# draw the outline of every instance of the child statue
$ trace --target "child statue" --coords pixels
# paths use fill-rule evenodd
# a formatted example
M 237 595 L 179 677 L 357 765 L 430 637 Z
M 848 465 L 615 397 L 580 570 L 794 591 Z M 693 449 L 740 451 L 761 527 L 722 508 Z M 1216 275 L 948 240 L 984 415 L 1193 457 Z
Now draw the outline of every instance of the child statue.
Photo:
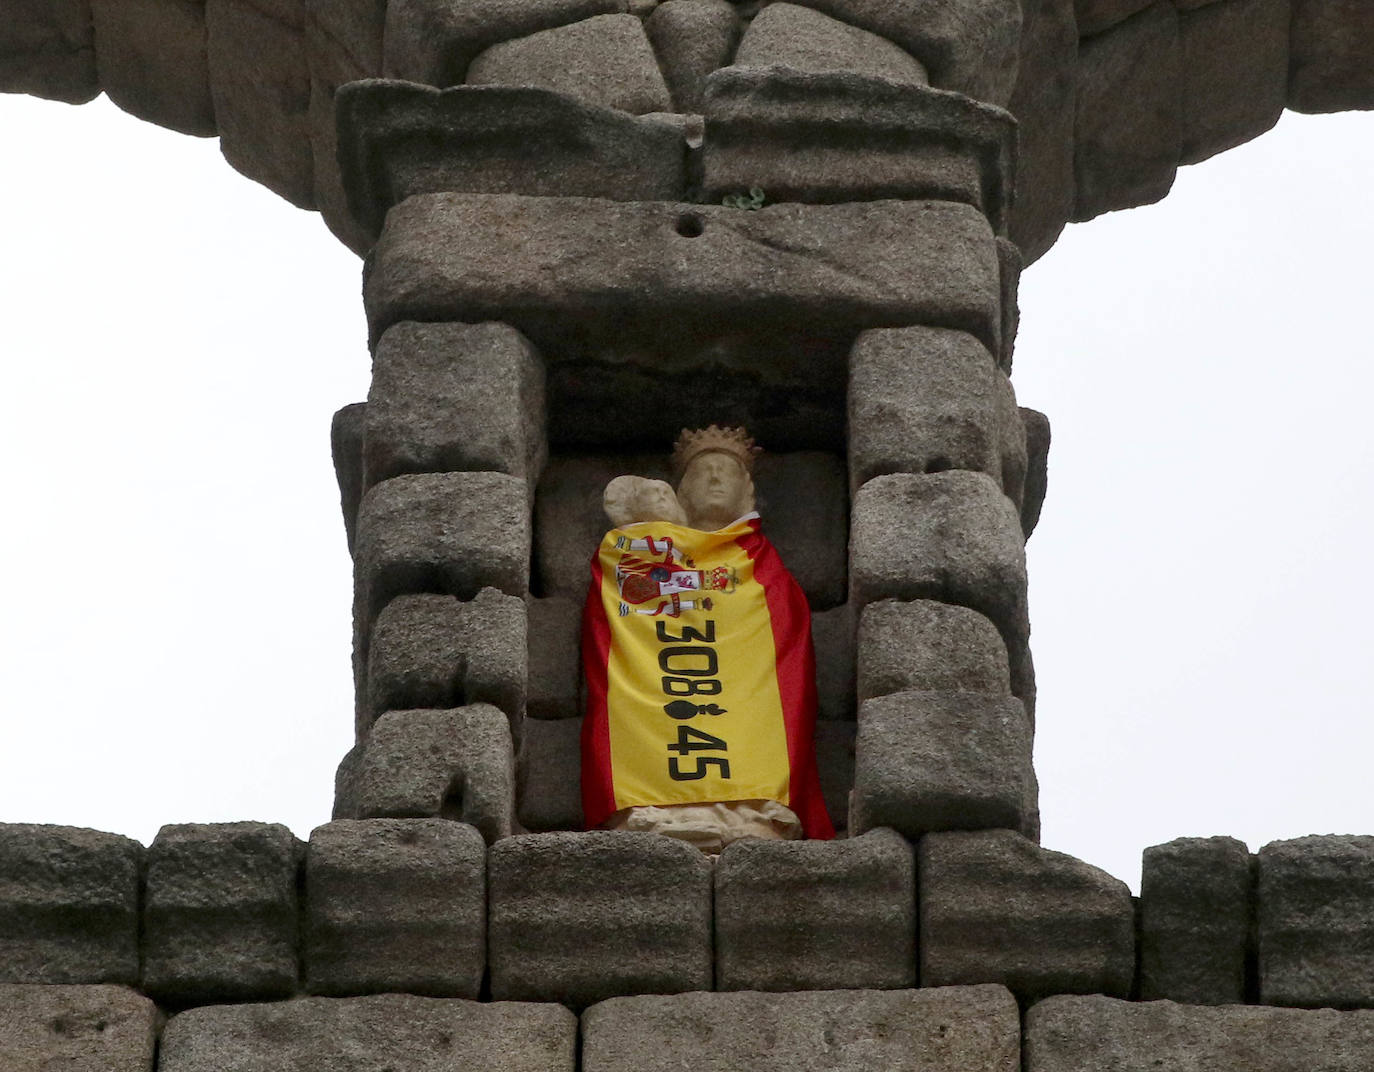
M 833 837 L 819 788 L 813 741 L 816 713 L 814 656 L 807 599 L 760 530 L 751 472 L 758 450 L 743 429 L 713 427 L 681 433 L 672 458 L 680 480 L 676 494 L 665 482 L 624 475 L 608 483 L 603 501 L 611 525 L 592 561 L 592 581 L 584 613 L 583 656 L 588 698 L 583 728 L 583 802 L 588 828 L 647 830 L 683 839 L 714 855 L 742 836 L 784 839 Z

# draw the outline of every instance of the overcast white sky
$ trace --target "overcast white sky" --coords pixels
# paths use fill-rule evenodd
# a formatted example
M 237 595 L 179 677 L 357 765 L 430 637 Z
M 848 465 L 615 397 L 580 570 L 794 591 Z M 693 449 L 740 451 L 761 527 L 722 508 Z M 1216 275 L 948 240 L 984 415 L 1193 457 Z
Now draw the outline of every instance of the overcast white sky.
M 103 99 L 81 108 L 0 96 L 8 160 L 0 179 L 7 226 L 0 289 L 7 376 L 0 398 L 0 455 L 7 507 L 0 542 L 8 582 L 0 632 L 4 732 L 0 749 L 0 821 L 58 822 L 118 831 L 148 843 L 163 822 L 253 819 L 284 822 L 302 837 L 329 816 L 334 766 L 351 743 L 349 568 L 329 454 L 329 417 L 340 405 L 365 398 L 369 376 L 358 262 L 319 222 L 232 171 L 209 142 L 178 136 L 125 116 Z M 1140 850 L 1180 835 L 1234 834 L 1251 844 L 1314 832 L 1374 833 L 1369 673 L 1374 621 L 1369 259 L 1374 243 L 1374 116 L 1287 117 L 1265 137 L 1181 174 L 1165 203 L 1075 226 L 1024 279 L 1015 381 L 1022 403 L 1047 411 L 1054 425 L 1049 502 L 1030 548 L 1031 604 L 1040 687 L 1037 749 L 1046 845 L 1100 865 L 1138 888 Z

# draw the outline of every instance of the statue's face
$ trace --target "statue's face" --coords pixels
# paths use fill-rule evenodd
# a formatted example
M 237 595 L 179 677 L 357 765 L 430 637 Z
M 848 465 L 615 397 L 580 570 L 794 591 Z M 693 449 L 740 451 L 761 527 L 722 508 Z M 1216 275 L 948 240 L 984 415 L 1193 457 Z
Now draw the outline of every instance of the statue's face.
M 742 463 L 727 453 L 712 451 L 697 455 L 686 468 L 678 489 L 678 497 L 692 525 L 699 528 L 720 528 L 753 509 L 753 482 Z
M 677 497 L 671 486 L 666 481 L 656 480 L 646 480 L 640 488 L 638 499 L 638 520 L 662 520 L 681 524 L 685 524 L 685 518 Z

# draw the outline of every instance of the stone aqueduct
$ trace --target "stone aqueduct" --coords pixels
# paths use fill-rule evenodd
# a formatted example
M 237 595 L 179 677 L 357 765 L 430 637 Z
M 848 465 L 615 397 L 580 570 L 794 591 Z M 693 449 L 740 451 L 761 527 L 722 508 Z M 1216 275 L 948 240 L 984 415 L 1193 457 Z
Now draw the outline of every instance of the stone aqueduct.
M 8 0 L 0 26 L 0 88 L 81 104 L 102 91 L 134 116 L 192 135 L 217 135 L 232 166 L 323 219 L 363 262 L 375 375 L 368 400 L 337 414 L 332 438 L 355 574 L 356 746 L 339 766 L 334 819 L 301 844 L 285 827 L 253 823 L 166 826 L 152 844 L 61 826 L 0 825 L 0 1067 L 111 1072 L 309 1070 L 919 1069 L 940 1072 L 1370 1069 L 1374 1060 L 1374 837 L 1312 837 L 1249 850 L 1232 838 L 1182 839 L 1146 851 L 1140 899 L 1103 871 L 1039 846 L 1024 549 L 1045 492 L 1048 421 L 1017 405 L 1010 383 L 1018 275 L 1073 221 L 1163 198 L 1177 170 L 1263 133 L 1282 112 L 1374 108 L 1374 4 L 1360 0 Z M 683 423 L 744 422 L 770 449 L 757 475 L 769 527 L 816 612 L 823 782 L 839 841 L 732 845 L 714 862 L 668 838 L 579 830 L 577 613 L 602 483 L 621 470 L 654 473 Z

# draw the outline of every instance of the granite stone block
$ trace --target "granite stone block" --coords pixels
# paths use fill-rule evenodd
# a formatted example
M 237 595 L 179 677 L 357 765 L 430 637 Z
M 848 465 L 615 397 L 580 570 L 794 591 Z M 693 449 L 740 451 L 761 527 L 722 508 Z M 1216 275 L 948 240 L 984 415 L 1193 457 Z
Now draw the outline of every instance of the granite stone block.
M 1029 833 L 1029 788 L 1031 784 L 1031 731 L 1022 702 L 1011 697 L 965 692 L 905 692 L 865 700 L 859 709 L 854 792 L 849 825 L 851 833 L 887 826 L 914 840 L 930 831 L 953 830 L 1012 829 Z
M 468 471 L 505 473 L 525 479 L 532 490 L 548 453 L 544 435 L 544 372 L 542 358 L 516 330 L 500 323 L 462 324 L 429 324 L 408 322 L 392 325 L 377 344 L 366 413 L 364 459 L 367 486 L 406 473 Z
M 813 613 L 811 633 L 816 654 L 818 707 L 820 720 L 853 720 L 855 708 L 856 649 L 856 628 L 854 611 L 846 603 L 828 610 Z
M 992 619 L 1008 644 L 1023 643 L 1028 631 L 1024 545 L 1019 516 L 993 479 L 981 473 L 953 470 L 925 475 L 900 474 L 877 477 L 867 482 L 856 494 L 851 530 L 850 561 L 851 598 L 862 604 L 885 598 L 910 600 L 931 598 L 972 608 Z
M 1076 200 L 1073 219 L 1081 223 L 1105 212 L 1159 202 L 1171 189 L 1182 152 L 1183 122 L 1183 69 L 1177 12 L 1172 2 L 1161 1 L 1099 36 L 1083 40 L 1079 49 L 1078 86 L 1074 140 Z
M 1002 312 L 1001 331 L 1001 347 L 997 355 L 997 363 L 1001 372 L 1009 377 L 1012 369 L 1015 343 L 1020 321 L 1019 294 L 1019 284 L 1025 261 L 1020 249 L 1011 239 L 999 236 L 996 241 L 999 258 L 999 275 Z
M 471 824 L 490 843 L 509 835 L 514 807 L 514 758 L 509 724 L 504 712 L 487 704 L 474 704 L 448 710 L 408 710 L 385 713 L 373 726 L 362 749 L 355 776 L 357 815 L 342 818 L 448 818 Z
M 619 109 L 634 114 L 673 111 L 673 103 L 642 21 L 631 14 L 605 14 L 496 44 L 476 56 L 468 68 L 465 81 L 471 85 L 509 85 L 532 86 L 566 94 L 600 107 Z
M 581 792 L 581 718 L 531 720 L 527 725 L 517 763 L 517 821 L 526 832 L 543 832 L 562 830 L 580 831 L 584 826 Z
M 582 605 L 580 600 L 565 597 L 531 598 L 526 600 L 528 623 L 528 674 L 526 713 L 530 719 L 566 719 L 579 717 L 581 709 L 581 627 Z
M 1297 112 L 1320 113 L 1374 108 L 1374 68 L 1369 59 L 1374 50 L 1374 11 L 1365 0 L 1292 0 L 1291 46 L 1288 106 Z
M 931 0 L 915 5 L 908 0 L 806 0 L 806 5 L 884 37 L 906 50 L 926 67 L 934 85 L 999 105 L 1007 102 L 1016 78 L 1021 21 L 1021 3 L 1004 0 Z
M 1022 423 L 1026 433 L 1027 471 L 1025 490 L 1021 510 L 1022 531 L 1028 539 L 1038 523 L 1047 490 L 1047 468 L 1051 439 L 1051 425 L 1046 415 L 1035 410 L 1021 407 Z
M 152 1072 L 160 1016 L 153 1002 L 135 991 L 112 985 L 0 985 L 0 1067 L 9 1072 Z
M 583 1072 L 674 1072 L 687 1067 L 706 1072 L 870 1072 L 1019 1072 L 1020 1028 L 1016 1002 L 1003 987 L 983 986 L 928 990 L 845 990 L 776 994 L 752 992 L 711 993 L 613 998 L 586 1011 L 583 1018 Z
M 0 824 L 0 982 L 37 984 L 136 983 L 139 977 L 139 882 L 144 850 L 138 842 L 113 834 L 56 825 Z
M 1148 8 L 1154 0 L 1076 0 L 1074 7 L 1080 35 L 1084 37 L 1096 36 Z M 1179 3 L 1180 10 L 1185 5 Z
M 428 592 L 472 599 L 486 586 L 519 596 L 527 591 L 530 545 L 529 513 L 525 480 L 505 474 L 486 472 L 447 473 L 402 475 L 374 486 L 362 499 L 355 545 L 357 596 L 360 622 L 370 623 L 386 604 L 399 595 Z
M 0 92 L 27 94 L 73 104 L 81 104 L 93 99 L 100 91 L 94 45 L 90 0 L 9 0 L 6 16 L 0 23 Z
M 399 992 L 445 997 L 478 998 L 485 968 L 486 902 L 486 847 L 481 835 L 472 826 L 440 819 L 375 819 L 333 822 L 317 828 L 311 834 L 306 857 L 306 902 L 304 947 L 305 989 L 312 994 L 342 995 Z
M 967 608 L 930 600 L 884 600 L 866 605 L 860 617 L 858 644 L 858 701 L 905 691 L 954 691 L 1005 696 L 1011 691 L 1006 647 L 993 623 L 982 615 Z
M 363 289 L 373 339 L 398 320 L 503 320 L 524 332 L 544 352 L 574 356 L 613 334 L 619 347 L 688 347 L 732 333 L 768 334 L 774 352 L 773 363 L 797 370 L 778 350 L 777 332 L 837 335 L 884 324 L 918 322 L 963 329 L 995 349 L 1000 329 L 1000 298 L 996 247 L 987 219 L 972 206 L 936 201 L 880 201 L 841 205 L 780 204 L 749 212 L 718 206 L 487 195 L 435 194 L 413 196 L 390 212 Z M 622 443 L 644 435 L 623 407 L 615 412 Z M 693 413 L 675 393 L 673 430 L 692 423 Z M 773 371 L 772 366 L 753 364 L 754 380 Z M 811 393 L 821 370 L 807 365 Z
M 397 994 L 343 998 L 312 997 L 282 1003 L 220 1006 L 194 1009 L 173 1017 L 164 1032 L 158 1072 L 377 1072 L 382 1069 L 417 1072 L 575 1072 L 578 1022 L 568 1010 L 552 1004 L 492 1003 Z
M 1246 962 L 1252 923 L 1251 857 L 1244 843 L 1229 837 L 1179 839 L 1144 850 L 1140 902 L 1140 995 L 1143 1000 L 1166 999 L 1192 1005 L 1242 1003 L 1246 1000 Z
M 303 0 L 205 0 L 207 63 L 210 92 L 223 155 L 237 171 L 264 185 L 299 208 L 314 209 L 315 172 L 308 115 L 311 91 L 305 44 Z
M 285 826 L 247 822 L 233 823 L 164 825 L 148 850 L 143 925 L 143 989 L 162 1004 L 174 1006 L 238 1000 L 268 1000 L 287 997 L 296 990 L 298 971 L 298 864 L 302 848 Z
M 626 12 L 627 0 L 388 0 L 384 45 L 383 73 L 388 77 L 442 88 L 462 83 L 470 63 L 483 50 L 495 44 L 603 14 Z
M 985 213 L 997 233 L 1003 233 L 1012 183 L 1015 123 L 1005 110 L 915 82 L 901 82 L 848 72 L 800 70 L 781 66 L 759 67 L 731 66 L 708 77 L 704 94 L 703 199 L 711 201 L 755 187 L 762 188 L 769 202 L 839 203 L 882 199 L 959 201 Z
M 1360 1072 L 1374 1066 L 1374 1013 L 1233 1006 L 1210 1008 L 1163 1001 L 1131 1002 L 1098 996 L 1055 996 L 1033 1006 L 1026 1015 L 1025 1054 L 1027 1072 L 1156 1072 L 1160 1069 L 1203 1070 L 1210 1072 L 1289 1072 L 1319 1068 L 1326 1072 Z
M 376 620 L 369 646 L 366 707 L 360 712 L 358 731 L 360 740 L 376 719 L 387 711 L 423 708 L 448 708 L 483 702 L 500 708 L 510 721 L 513 735 L 518 739 L 524 712 L 528 651 L 525 603 L 518 598 L 485 587 L 468 603 L 444 595 L 402 595 L 387 605 Z
M 929 77 L 924 66 L 909 53 L 885 38 L 811 9 L 790 3 L 770 3 L 755 16 L 741 40 L 733 61 L 735 65 L 763 67 L 777 65 L 813 72 L 841 71 L 900 82 L 928 85 Z
M 656 6 L 645 20 L 644 27 L 656 53 L 676 111 L 700 113 L 705 80 L 714 70 L 729 64 L 739 38 L 741 24 L 734 5 L 724 0 L 667 0 Z
M 342 179 L 353 214 L 372 240 L 380 233 L 387 210 L 415 194 L 448 191 L 477 193 L 599 197 L 616 200 L 679 200 L 684 196 L 686 147 L 682 130 L 664 117 L 642 118 L 533 86 L 457 86 L 441 90 L 408 82 L 367 80 L 344 86 L 336 97 Z
M 213 136 L 217 131 L 209 83 L 206 44 L 205 0 L 91 0 L 97 70 L 101 87 L 113 102 L 132 115 L 185 134 Z
M 1285 106 L 1288 87 L 1290 0 L 1227 0 L 1180 13 L 1179 30 L 1182 59 L 1183 89 L 1182 164 L 1196 163 L 1254 138 L 1275 126 Z
M 1374 1006 L 1374 837 L 1327 835 L 1272 842 L 1259 850 L 1257 908 L 1259 998 L 1262 1004 L 1313 1007 L 1353 1008 Z
M 848 408 L 849 420 L 849 466 L 851 487 L 856 490 L 873 477 L 893 473 L 930 473 L 956 469 L 984 472 L 1002 484 L 1000 409 L 994 360 L 985 347 L 965 332 L 915 326 L 869 330 L 858 336 L 850 355 Z
M 1023 0 L 1023 25 L 1017 81 L 1007 108 L 1017 119 L 1017 177 L 1015 202 L 1010 211 L 1008 231 L 1028 266 L 1052 247 L 1072 215 L 1075 201 L 1074 174 L 1074 129 L 1079 37 L 1074 11 L 1074 0 Z
M 1063 993 L 1100 993 L 1124 998 L 1130 994 L 1135 961 L 1134 912 L 1130 891 L 1121 881 L 1071 856 L 1043 849 L 1011 831 L 930 833 L 919 842 L 917 856 L 919 922 L 918 947 L 920 984 L 926 988 L 994 981 L 1008 986 L 1023 1002 Z
M 363 467 L 362 458 L 366 403 L 360 402 L 344 406 L 334 414 L 331 424 L 331 454 L 339 490 L 347 544 L 351 555 L 354 546 L 357 517 L 363 490 Z
M 890 830 L 874 830 L 859 837 L 832 841 L 769 841 L 747 838 L 727 846 L 715 867 L 716 989 L 723 990 L 790 991 L 840 989 L 901 989 L 915 986 L 915 880 L 913 851 L 904 839 Z
M 493 999 L 555 1001 L 579 1009 L 611 996 L 641 993 L 675 993 L 712 987 L 712 868 L 705 855 L 683 842 L 651 833 L 598 831 L 582 833 L 560 832 L 517 836 L 493 845 L 488 857 L 490 986 Z

